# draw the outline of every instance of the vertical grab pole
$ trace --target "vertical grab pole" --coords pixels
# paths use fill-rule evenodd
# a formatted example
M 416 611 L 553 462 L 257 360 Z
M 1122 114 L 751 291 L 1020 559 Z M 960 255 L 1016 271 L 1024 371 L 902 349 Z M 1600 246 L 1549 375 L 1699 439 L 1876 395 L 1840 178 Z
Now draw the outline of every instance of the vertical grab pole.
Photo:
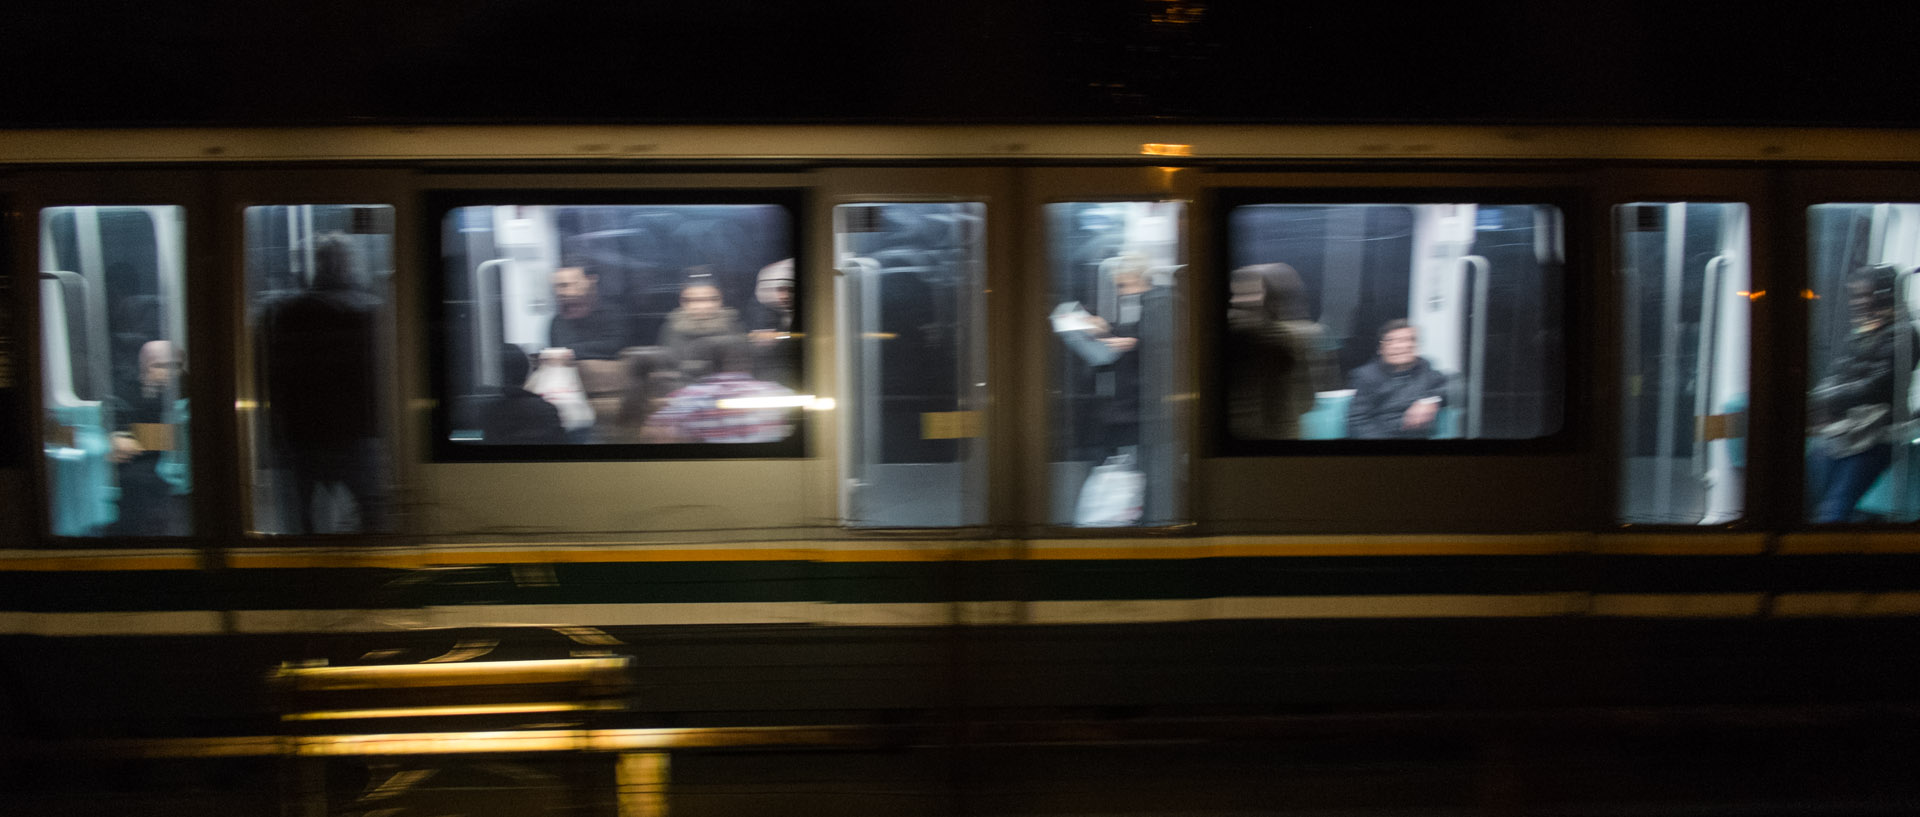
M 1708 471 L 1708 442 L 1702 426 L 1703 419 L 1713 413 L 1713 377 L 1718 345 L 1718 320 L 1723 294 L 1721 290 L 1722 272 L 1731 259 L 1723 254 L 1710 259 L 1703 267 L 1704 277 L 1696 367 L 1696 390 L 1694 412 L 1696 427 L 1694 450 L 1693 473 L 1695 477 L 1704 478 Z
M 1660 373 L 1661 385 L 1656 434 L 1655 483 L 1659 486 L 1655 493 L 1657 517 L 1665 520 L 1671 512 L 1674 476 L 1673 451 L 1675 440 L 1674 424 L 1676 412 L 1675 396 L 1679 391 L 1677 358 L 1679 351 L 1681 301 L 1684 291 L 1684 249 L 1686 212 L 1684 203 L 1668 204 L 1664 280 L 1663 322 Z
M 1460 259 L 1469 277 L 1469 301 L 1472 311 L 1469 321 L 1467 358 L 1468 362 L 1465 435 L 1468 439 L 1476 439 L 1482 435 L 1487 337 L 1490 261 L 1480 255 L 1467 255 Z

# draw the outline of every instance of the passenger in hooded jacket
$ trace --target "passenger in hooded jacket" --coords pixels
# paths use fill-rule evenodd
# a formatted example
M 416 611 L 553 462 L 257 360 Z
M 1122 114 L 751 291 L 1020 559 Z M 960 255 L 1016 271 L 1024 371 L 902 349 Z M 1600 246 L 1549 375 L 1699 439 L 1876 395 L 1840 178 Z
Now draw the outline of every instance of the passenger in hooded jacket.
M 1898 348 L 1905 347 L 1909 366 L 1913 365 L 1914 333 L 1909 323 L 1896 317 L 1896 270 L 1890 265 L 1861 268 L 1848 277 L 1850 332 L 1834 371 L 1809 393 L 1812 444 L 1808 462 L 1808 488 L 1813 522 L 1843 522 L 1853 520 L 1856 505 L 1891 463 Z
M 1232 272 L 1228 322 L 1228 395 L 1229 427 L 1234 437 L 1245 440 L 1297 439 L 1300 435 L 1300 416 L 1313 409 L 1316 392 L 1335 382 L 1328 368 L 1332 365 L 1320 348 L 1325 329 L 1308 318 L 1302 281 L 1297 270 L 1284 262 L 1241 267 Z
M 1438 411 L 1446 404 L 1449 379 L 1418 354 L 1417 330 L 1404 320 L 1395 319 L 1382 326 L 1378 358 L 1350 372 L 1350 385 L 1355 391 L 1348 409 L 1347 434 L 1356 439 L 1425 439 L 1433 437 L 1437 429 Z
M 720 289 L 706 276 L 695 276 L 681 291 L 680 306 L 668 314 L 656 344 L 667 349 L 690 379 L 714 372 L 716 361 L 703 358 L 705 345 L 696 346 L 696 341 L 703 339 L 733 338 L 744 339 L 746 335 L 737 311 L 724 305 Z

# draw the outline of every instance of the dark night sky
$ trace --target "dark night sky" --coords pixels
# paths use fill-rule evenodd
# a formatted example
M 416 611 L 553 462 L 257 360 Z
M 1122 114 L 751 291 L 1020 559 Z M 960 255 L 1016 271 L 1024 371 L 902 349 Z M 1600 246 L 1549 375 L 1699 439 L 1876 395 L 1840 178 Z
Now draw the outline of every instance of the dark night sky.
M 1511 8 L 1267 0 L 996 0 L 941 4 L 903 0 L 807 4 L 782 0 L 341 0 L 130 2 L 73 0 L 13 9 L 0 108 L 4 125 L 341 124 L 369 122 L 1114 121 L 1380 122 L 1401 121 L 1920 125 L 1913 32 L 1920 32 L 1920 4 L 1815 3 L 1796 10 L 1714 3 L 1515 3 Z

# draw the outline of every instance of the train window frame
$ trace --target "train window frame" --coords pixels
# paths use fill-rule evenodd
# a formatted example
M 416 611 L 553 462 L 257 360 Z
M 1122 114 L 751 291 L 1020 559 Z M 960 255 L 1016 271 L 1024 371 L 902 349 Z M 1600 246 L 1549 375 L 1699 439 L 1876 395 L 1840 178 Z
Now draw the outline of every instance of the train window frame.
M 811 244 L 807 239 L 809 192 L 801 187 L 702 188 L 696 187 L 518 188 L 503 187 L 427 189 L 420 194 L 417 257 L 423 271 L 421 309 L 425 311 L 425 355 L 432 406 L 427 423 L 427 463 L 634 462 L 766 459 L 804 459 L 813 456 L 807 418 L 798 418 L 787 437 L 772 442 L 721 443 L 468 444 L 452 440 L 451 396 L 453 385 L 448 365 L 452 330 L 447 301 L 446 261 L 442 244 L 444 222 L 455 209 L 476 206 L 563 206 L 618 205 L 651 206 L 767 205 L 780 206 L 788 215 L 785 232 L 794 265 L 795 285 L 794 329 L 804 334 L 807 304 L 816 293 L 809 281 Z M 803 392 L 812 394 L 818 379 L 805 343 L 799 350 L 799 384 Z
M 1207 274 L 1194 284 L 1196 339 L 1206 360 L 1195 374 L 1201 385 L 1202 456 L 1232 458 L 1352 456 L 1373 457 L 1477 457 L 1575 454 L 1583 450 L 1594 410 L 1589 404 L 1599 393 L 1588 380 L 1594 369 L 1590 344 L 1596 340 L 1579 305 L 1601 293 L 1601 287 L 1581 284 L 1592 279 L 1595 256 L 1585 227 L 1592 215 L 1588 191 L 1570 180 L 1558 184 L 1498 186 L 1329 186 L 1221 185 L 1205 190 Z M 1225 352 L 1229 348 L 1228 327 L 1222 313 L 1229 302 L 1233 252 L 1232 218 L 1239 208 L 1257 205 L 1365 205 L 1413 206 L 1438 204 L 1523 205 L 1550 207 L 1558 211 L 1562 257 L 1558 289 L 1557 412 L 1547 418 L 1556 422 L 1551 433 L 1526 438 L 1381 439 L 1242 439 L 1232 435 L 1228 392 L 1230 382 Z

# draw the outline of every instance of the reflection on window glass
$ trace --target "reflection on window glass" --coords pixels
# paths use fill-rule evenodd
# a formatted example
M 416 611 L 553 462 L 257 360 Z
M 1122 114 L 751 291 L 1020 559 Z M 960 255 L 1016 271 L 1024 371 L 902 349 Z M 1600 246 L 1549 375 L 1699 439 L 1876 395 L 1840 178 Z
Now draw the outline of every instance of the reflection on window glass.
M 1914 270 L 1920 263 L 1920 204 L 1823 204 L 1809 209 L 1810 260 L 1808 300 L 1810 315 L 1806 497 L 1808 520 L 1820 523 L 1871 522 L 1910 522 L 1920 518 L 1920 459 L 1914 450 L 1920 431 L 1914 421 L 1913 376 L 1916 362 Z
M 1543 205 L 1407 204 L 1298 205 L 1262 204 L 1234 208 L 1229 229 L 1231 266 L 1224 367 L 1229 434 L 1239 440 L 1533 438 L 1557 432 L 1562 417 L 1560 291 L 1564 251 L 1559 210 Z
M 763 443 L 787 439 L 797 426 L 798 408 L 812 399 L 799 393 L 801 332 L 788 210 L 781 205 L 472 206 L 453 209 L 446 216 L 443 241 L 452 442 L 471 445 Z
M 1636 203 L 1617 206 L 1615 231 L 1622 289 L 1623 347 L 1622 466 L 1619 520 L 1630 524 L 1718 524 L 1738 519 L 1743 513 L 1750 310 L 1747 207 L 1740 203 Z
M 347 533 L 385 530 L 388 487 L 386 432 L 382 425 L 391 320 L 392 210 L 386 206 L 326 205 L 253 206 L 245 211 L 248 324 L 255 350 L 256 405 L 250 424 L 253 455 L 252 530 L 270 534 Z
M 842 275 L 841 307 L 848 364 L 846 368 L 848 476 L 843 504 L 849 525 L 879 527 L 928 527 L 978 524 L 984 521 L 984 456 L 980 435 L 980 390 L 985 381 L 981 304 L 985 206 L 978 203 L 847 204 L 835 208 L 837 266 Z
M 1052 276 L 1052 328 L 1055 338 L 1050 520 L 1056 524 L 1096 527 L 1179 524 L 1184 452 L 1177 425 L 1177 363 L 1185 352 L 1179 329 L 1179 281 L 1184 259 L 1181 202 L 1094 202 L 1051 204 L 1046 209 Z
M 64 536 L 176 536 L 191 533 L 185 310 L 183 299 L 183 209 L 169 206 L 113 207 L 77 206 L 42 210 L 40 297 L 42 313 L 43 415 L 51 532 Z

